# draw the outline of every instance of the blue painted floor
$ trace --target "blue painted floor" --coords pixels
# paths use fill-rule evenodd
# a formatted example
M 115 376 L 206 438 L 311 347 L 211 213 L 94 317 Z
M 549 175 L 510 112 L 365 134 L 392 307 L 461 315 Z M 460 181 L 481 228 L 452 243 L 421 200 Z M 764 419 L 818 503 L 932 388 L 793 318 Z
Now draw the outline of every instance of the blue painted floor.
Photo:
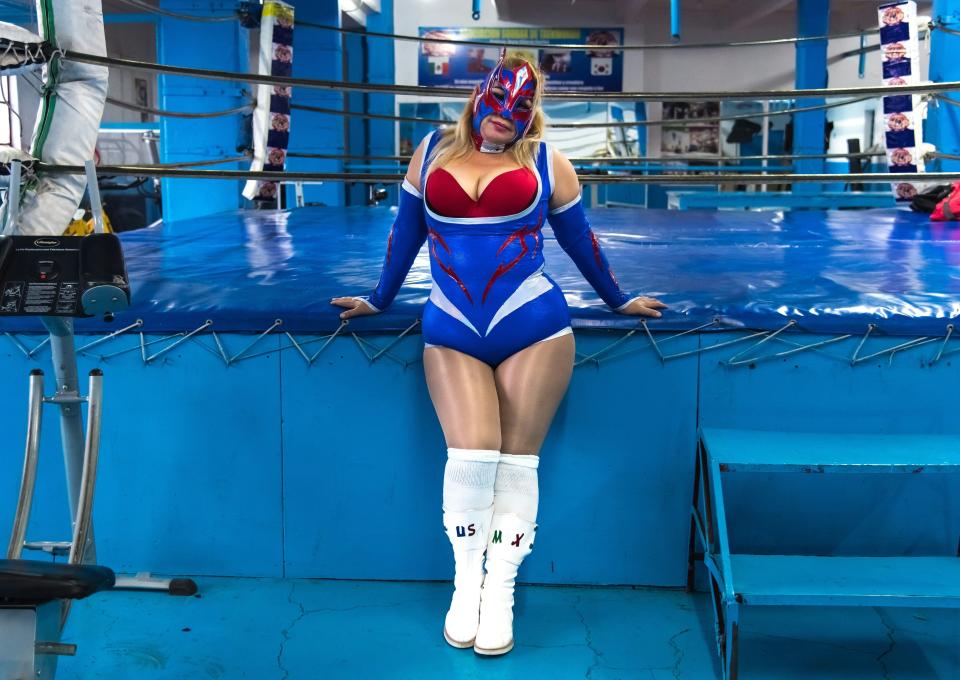
M 59 680 L 239 679 L 443 679 L 560 678 L 667 680 L 708 680 L 717 676 L 708 596 L 664 589 L 590 588 L 520 586 L 516 611 L 517 648 L 505 657 L 490 660 L 447 646 L 442 639 L 442 622 L 451 587 L 449 583 L 429 583 L 203 578 L 198 597 L 178 598 L 149 593 L 105 593 L 75 604 L 64 638 L 80 645 L 77 657 L 61 659 Z M 745 610 L 741 641 L 741 679 L 746 680 L 828 679 L 851 680 L 863 678 L 955 680 L 960 677 L 960 612 L 948 610 L 775 608 Z

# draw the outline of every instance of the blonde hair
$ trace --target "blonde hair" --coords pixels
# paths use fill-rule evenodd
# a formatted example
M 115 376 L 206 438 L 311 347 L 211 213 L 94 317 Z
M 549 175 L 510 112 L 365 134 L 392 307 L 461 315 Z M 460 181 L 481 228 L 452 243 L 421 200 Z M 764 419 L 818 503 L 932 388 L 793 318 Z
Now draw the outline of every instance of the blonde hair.
M 543 92 L 543 79 L 540 70 L 531 63 L 516 55 L 508 55 L 503 63 L 506 68 L 515 68 L 525 63 L 532 71 L 535 81 L 535 91 L 531 118 L 525 136 L 511 146 L 505 151 L 522 167 L 533 168 L 539 148 L 545 124 L 545 120 L 541 105 Z M 440 132 L 442 136 L 426 162 L 428 171 L 435 162 L 439 168 L 468 158 L 475 149 L 473 137 L 473 113 L 474 95 L 468 100 L 456 125 L 442 128 Z

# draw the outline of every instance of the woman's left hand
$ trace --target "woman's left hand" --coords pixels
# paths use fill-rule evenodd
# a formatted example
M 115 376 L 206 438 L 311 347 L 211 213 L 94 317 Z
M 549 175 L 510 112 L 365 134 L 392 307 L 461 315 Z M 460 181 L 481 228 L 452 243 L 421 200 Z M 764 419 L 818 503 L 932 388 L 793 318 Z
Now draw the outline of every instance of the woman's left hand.
M 654 298 L 646 297 L 640 297 L 631 301 L 629 305 L 620 311 L 620 313 L 630 315 L 638 315 L 656 318 L 663 316 L 659 310 L 666 309 L 667 305 Z

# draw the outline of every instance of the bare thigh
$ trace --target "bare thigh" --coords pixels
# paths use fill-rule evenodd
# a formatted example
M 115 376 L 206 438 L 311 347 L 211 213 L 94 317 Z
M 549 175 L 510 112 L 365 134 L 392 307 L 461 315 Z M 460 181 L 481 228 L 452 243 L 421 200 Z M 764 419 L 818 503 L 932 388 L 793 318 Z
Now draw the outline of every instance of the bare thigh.
M 429 392 L 442 427 L 447 446 L 453 448 L 500 450 L 501 442 L 500 419 L 497 390 L 492 367 L 469 355 L 445 347 L 427 347 L 424 352 L 424 368 Z
M 557 409 L 565 394 L 572 374 L 575 349 L 575 342 L 572 333 L 561 337 L 534 344 L 513 355 L 499 365 L 495 372 L 496 389 L 499 397 L 501 440 L 502 452 L 510 454 L 538 455 Z

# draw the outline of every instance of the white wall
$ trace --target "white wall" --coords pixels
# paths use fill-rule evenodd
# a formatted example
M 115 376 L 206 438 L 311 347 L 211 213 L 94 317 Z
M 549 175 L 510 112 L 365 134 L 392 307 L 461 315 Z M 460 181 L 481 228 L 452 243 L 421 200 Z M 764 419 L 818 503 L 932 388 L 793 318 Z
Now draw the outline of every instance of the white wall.
M 105 25 L 107 53 L 113 57 L 156 62 L 156 44 L 155 25 L 147 23 L 140 24 L 109 24 Z M 143 79 L 147 81 L 149 106 L 157 109 L 157 79 L 155 74 L 121 69 L 110 69 L 108 96 L 121 101 L 137 103 L 135 79 Z M 102 118 L 103 122 L 141 122 L 140 113 L 107 104 Z
M 624 91 L 692 91 L 791 89 L 795 87 L 795 44 L 777 46 L 629 51 L 624 54 Z M 770 3 L 784 8 L 767 14 L 761 10 L 718 12 L 714 9 L 697 10 L 694 3 L 684 3 L 682 19 L 683 43 L 727 42 L 796 36 L 795 3 Z M 669 15 L 663 6 L 651 7 L 641 22 L 623 23 L 617 13 L 597 11 L 611 5 L 589 0 L 567 5 L 541 3 L 540 11 L 533 10 L 541 27 L 623 26 L 627 44 L 669 43 Z M 471 3 L 461 0 L 394 0 L 394 33 L 416 35 L 420 26 L 481 27 L 531 26 L 527 24 L 498 21 L 492 6 L 484 1 L 481 22 L 471 20 Z M 860 47 L 859 37 L 831 40 L 828 50 L 830 88 L 880 85 L 880 52 L 867 53 L 864 78 L 858 77 L 859 59 L 855 56 L 837 61 L 836 56 Z M 850 32 L 877 26 L 876 6 L 871 3 L 833 3 L 838 9 L 830 15 L 830 33 Z M 406 85 L 417 85 L 419 43 L 399 41 L 395 42 L 396 83 Z M 828 114 L 845 136 L 851 136 L 851 121 L 862 121 L 869 104 L 834 110 Z M 921 43 L 922 77 L 927 78 L 928 43 Z M 650 127 L 648 141 L 650 150 L 659 148 L 658 128 Z M 659 118 L 659 105 L 648 105 L 648 118 Z M 429 99 L 398 95 L 397 103 Z M 930 2 L 919 3 L 920 14 L 930 13 Z M 879 38 L 870 35 L 867 44 L 876 44 Z M 864 147 L 870 142 L 860 139 Z

